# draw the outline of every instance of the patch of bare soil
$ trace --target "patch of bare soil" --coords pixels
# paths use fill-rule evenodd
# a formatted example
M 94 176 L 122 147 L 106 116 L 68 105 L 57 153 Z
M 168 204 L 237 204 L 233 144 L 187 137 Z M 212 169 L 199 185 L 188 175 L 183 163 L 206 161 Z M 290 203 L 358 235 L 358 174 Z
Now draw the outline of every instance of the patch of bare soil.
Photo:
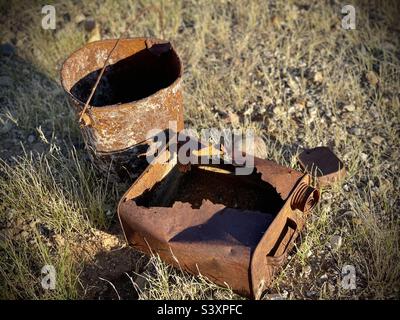
M 80 274 L 80 281 L 82 288 L 84 299 L 97 299 L 101 300 L 108 299 L 133 299 L 137 298 L 137 293 L 132 282 L 136 277 L 135 273 L 140 273 L 144 267 L 146 258 L 140 253 L 128 247 L 126 243 L 119 225 L 115 225 L 107 232 L 95 230 L 91 236 L 83 241 L 74 245 L 77 256 L 81 256 L 85 257 L 85 263 L 82 271 Z

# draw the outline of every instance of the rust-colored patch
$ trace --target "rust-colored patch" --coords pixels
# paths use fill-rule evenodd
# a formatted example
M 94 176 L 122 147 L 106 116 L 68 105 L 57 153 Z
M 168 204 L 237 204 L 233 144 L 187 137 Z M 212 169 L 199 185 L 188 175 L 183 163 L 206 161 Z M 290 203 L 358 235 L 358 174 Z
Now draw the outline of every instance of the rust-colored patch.
M 179 166 L 176 162 L 151 164 L 120 200 L 118 210 L 119 218 L 127 240 L 129 244 L 145 253 L 158 253 L 164 261 L 195 274 L 201 273 L 216 283 L 223 285 L 228 284 L 235 292 L 247 296 L 259 298 L 271 282 L 275 273 L 285 261 L 287 255 L 303 226 L 307 211 L 315 205 L 319 197 L 319 192 L 310 186 L 310 176 L 266 160 L 255 158 L 255 168 L 250 176 L 234 176 L 232 165 L 209 166 L 205 165 L 192 165 L 186 170 L 179 170 Z
M 114 50 L 93 97 L 89 103 L 89 107 L 82 117 L 85 125 L 81 126 L 82 133 L 93 160 L 105 173 L 109 170 L 116 172 L 126 171 L 133 172 L 137 171 L 136 167 L 131 168 L 130 163 L 139 161 L 138 156 L 148 144 L 146 134 L 152 129 L 167 130 L 170 121 L 177 121 L 177 130 L 183 130 L 183 111 L 181 85 L 182 69 L 182 63 L 174 49 L 170 43 L 158 39 L 144 38 L 134 38 L 132 39 L 121 39 L 118 45 Z M 61 82 L 73 103 L 78 118 L 109 54 L 115 44 L 115 40 L 104 40 L 87 44 L 67 58 L 62 67 L 61 74 Z

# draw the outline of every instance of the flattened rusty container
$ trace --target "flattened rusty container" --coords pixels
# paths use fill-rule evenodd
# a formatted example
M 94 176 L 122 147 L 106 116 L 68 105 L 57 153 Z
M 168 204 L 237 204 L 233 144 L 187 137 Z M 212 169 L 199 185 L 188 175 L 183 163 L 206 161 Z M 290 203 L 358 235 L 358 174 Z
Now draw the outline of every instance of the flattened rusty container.
M 315 206 L 319 198 L 319 192 L 310 186 L 310 176 L 267 160 L 255 158 L 255 166 L 252 174 L 247 176 L 238 176 L 233 174 L 233 165 L 191 165 L 188 170 L 183 170 L 176 160 L 166 163 L 153 162 L 134 183 L 119 202 L 118 214 L 126 239 L 131 246 L 145 253 L 158 253 L 164 261 L 195 274 L 201 273 L 213 281 L 223 286 L 227 284 L 237 293 L 251 297 L 259 298 L 272 281 L 275 273 L 285 261 L 288 253 L 302 228 L 308 211 Z
M 108 60 L 108 64 L 96 90 L 82 119 L 84 123 L 80 128 L 93 160 L 100 169 L 124 174 L 133 172 L 146 161 L 138 156 L 147 150 L 146 135 L 150 129 L 166 130 L 170 121 L 177 121 L 177 130 L 183 129 L 183 111 L 181 85 L 182 69 L 182 64 L 177 54 L 169 42 L 156 39 L 141 38 L 121 39 Z M 90 43 L 75 52 L 64 62 L 61 72 L 61 82 L 72 101 L 78 117 L 85 104 L 109 54 L 115 45 L 116 40 L 104 40 Z

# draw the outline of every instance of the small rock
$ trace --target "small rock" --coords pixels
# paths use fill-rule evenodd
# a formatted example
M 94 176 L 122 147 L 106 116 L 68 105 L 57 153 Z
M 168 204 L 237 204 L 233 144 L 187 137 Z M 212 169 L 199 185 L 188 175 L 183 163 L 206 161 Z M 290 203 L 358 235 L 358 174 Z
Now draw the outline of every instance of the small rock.
M 333 250 L 337 250 L 341 247 L 342 243 L 342 237 L 339 235 L 334 235 L 332 237 L 331 236 L 330 245 Z
M 32 135 L 29 135 L 27 139 L 29 143 L 33 143 L 35 140 L 35 136 L 31 134 Z
M 60 234 L 56 234 L 54 237 L 54 240 L 58 246 L 63 247 L 65 244 L 65 240 Z
M 329 279 L 328 278 L 327 274 L 323 274 L 320 278 L 320 280 L 324 281 L 324 282 Z
M 371 141 L 373 141 L 371 142 L 377 145 L 381 145 L 384 141 L 384 137 L 383 139 L 381 136 L 375 135 L 377 136 L 372 137 Z
M 251 116 L 254 110 L 253 106 L 249 106 L 251 107 L 247 109 L 243 114 L 246 116 Z
M 264 106 L 260 106 L 262 107 L 259 107 L 257 111 L 258 111 L 258 114 L 262 115 L 266 113 L 267 112 L 267 108 Z
M 77 24 L 83 23 L 82 22 L 86 19 L 85 15 L 81 14 L 79 14 L 75 16 L 74 22 Z
M 351 112 L 355 111 L 356 108 L 355 108 L 354 104 L 347 104 L 349 105 L 345 105 L 344 108 L 346 111 Z
M 375 184 L 373 180 L 369 180 L 368 183 L 368 184 L 371 188 L 375 187 Z
M 20 234 L 19 236 L 23 239 L 25 239 L 29 236 L 29 232 L 25 230 L 23 230 Z
M 15 209 L 9 209 L 7 212 L 7 217 L 10 221 L 11 220 L 16 216 L 17 212 Z
M 322 83 L 323 81 L 323 76 L 321 72 L 317 72 L 314 74 L 313 81 L 316 83 Z
M 12 87 L 13 85 L 13 79 L 11 77 L 5 76 L 0 76 L 0 86 L 5 87 Z
M 357 217 L 353 217 L 352 220 L 352 222 L 354 225 L 358 225 L 357 226 L 362 224 L 362 219 Z
M 65 13 L 64 15 L 63 13 L 63 18 L 64 22 L 70 22 L 71 21 L 71 17 L 69 13 Z
M 239 116 L 237 114 L 230 111 L 228 111 L 228 114 L 230 122 L 232 125 L 236 125 L 239 124 Z
M 311 290 L 306 292 L 306 296 L 310 298 L 316 295 L 316 291 Z
M 97 24 L 90 34 L 88 42 L 90 43 L 91 42 L 97 41 L 101 40 L 100 28 Z
M 297 99 L 295 105 L 295 106 L 297 109 L 301 109 L 301 110 L 305 108 L 307 104 L 307 100 L 305 99 Z
M 269 132 L 274 132 L 277 128 L 277 126 L 275 122 L 271 121 L 270 121 L 267 126 L 268 133 Z
M 352 127 L 350 131 L 354 134 L 354 135 L 359 136 L 363 134 L 363 130 L 361 128 L 357 127 L 353 128 Z
M 379 83 L 379 79 L 375 72 L 371 71 L 369 71 L 368 73 L 367 71 L 366 78 L 368 82 L 371 86 L 375 86 Z
M 33 220 L 30 221 L 29 226 L 29 227 L 33 229 L 33 227 L 34 229 L 37 223 L 37 221 L 33 219 Z
M 229 119 L 228 113 L 222 110 L 218 110 L 216 114 L 218 114 L 216 115 L 222 119 L 222 120 L 229 121 L 228 117 Z M 205 110 L 204 108 L 201 110 Z
M 85 20 L 84 25 L 84 27 L 87 32 L 90 32 L 94 30 L 96 26 L 96 23 L 94 19 L 95 18 L 89 17 Z
M 363 161 L 366 161 L 368 159 L 368 155 L 364 153 L 360 153 L 360 156 Z
M 314 108 L 309 109 L 309 114 L 311 118 L 312 119 L 316 118 L 316 117 L 318 114 L 318 109 L 314 107 Z
M 286 16 L 284 17 L 288 19 L 288 21 L 294 21 L 298 19 L 299 11 L 296 6 L 291 6 L 293 7 L 289 10 L 288 11 L 286 15 L 284 15 Z
M 282 19 L 278 16 L 273 16 L 271 20 L 272 24 L 276 27 L 279 28 L 282 24 L 283 23 Z
M 344 217 L 351 218 L 354 216 L 354 212 L 350 210 L 349 210 L 345 212 L 339 217 L 343 217 L 344 219 Z
M 47 238 L 50 236 L 51 230 L 45 225 L 41 223 L 37 223 L 39 224 L 36 224 L 36 227 L 40 234 Z
M 3 56 L 10 56 L 14 55 L 16 51 L 14 46 L 12 44 L 8 43 L 4 43 L 0 45 L 0 54 Z
M 278 106 L 273 109 L 273 113 L 279 116 L 280 115 L 284 115 L 285 113 L 284 108 L 279 106 Z
M 106 216 L 109 218 L 111 218 L 113 216 L 113 212 L 111 210 L 107 210 L 106 212 Z
M 264 97 L 263 100 L 265 105 L 268 106 L 273 104 L 273 99 L 269 97 Z
M 309 265 L 307 265 L 303 267 L 302 272 L 302 273 L 304 277 L 308 277 L 310 274 L 312 270 L 311 266 Z
M 17 228 L 21 228 L 25 221 L 23 218 L 19 217 L 16 219 L 15 226 Z
M 327 200 L 329 200 L 333 198 L 332 193 L 331 193 L 328 191 L 324 192 L 323 192 L 321 196 L 322 196 L 322 199 Z
M 281 295 L 286 299 L 288 297 L 289 293 L 287 290 L 283 290 Z

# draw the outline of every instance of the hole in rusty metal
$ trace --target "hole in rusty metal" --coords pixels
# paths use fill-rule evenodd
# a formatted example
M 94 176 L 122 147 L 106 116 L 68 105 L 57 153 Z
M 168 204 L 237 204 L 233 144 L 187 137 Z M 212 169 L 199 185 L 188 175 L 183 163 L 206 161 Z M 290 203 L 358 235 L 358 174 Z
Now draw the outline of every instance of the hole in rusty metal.
M 138 205 L 146 207 L 171 207 L 178 201 L 185 203 L 190 203 L 192 208 L 196 209 L 200 208 L 204 200 L 209 200 L 215 204 L 222 204 L 228 208 L 256 211 L 272 214 L 276 214 L 281 209 L 283 202 L 280 196 L 272 186 L 266 182 L 262 180 L 260 174 L 254 173 L 248 176 L 240 176 L 209 170 L 204 170 L 199 167 L 192 166 L 191 170 L 183 173 L 175 168 L 161 181 L 155 185 L 152 189 L 147 191 L 141 196 L 135 200 Z M 219 165 L 216 170 L 227 172 L 232 171 L 232 166 L 226 165 Z
M 170 46 L 165 50 L 156 51 L 158 47 L 163 47 L 168 44 L 154 44 L 151 49 L 144 49 L 111 65 L 107 66 L 94 95 L 89 105 L 99 107 L 109 105 L 132 102 L 149 96 L 160 90 L 169 86 L 181 75 L 181 69 L 179 59 Z M 101 68 L 91 72 L 74 84 L 70 91 L 74 97 L 83 102 L 87 100 L 101 70 Z

